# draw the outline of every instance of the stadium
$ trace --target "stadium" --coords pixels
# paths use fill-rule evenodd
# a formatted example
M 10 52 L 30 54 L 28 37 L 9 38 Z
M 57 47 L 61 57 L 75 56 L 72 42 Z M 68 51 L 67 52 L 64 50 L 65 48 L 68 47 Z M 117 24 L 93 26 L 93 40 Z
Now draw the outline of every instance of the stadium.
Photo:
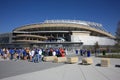
M 93 22 L 84 21 L 76 20 L 45 20 L 44 22 L 37 24 L 32 24 L 19 27 L 13 30 L 12 44 L 13 43 L 44 43 L 48 42 L 49 44 L 49 42 L 54 43 L 68 43 L 66 42 L 73 43 L 77 43 L 82 42 L 84 46 L 85 45 L 94 45 L 97 41 L 99 44 L 100 45 L 114 45 L 115 43 L 114 38 L 115 40 L 115 36 L 114 36 L 106 31 L 102 25 L 102 24 L 97 23 Z

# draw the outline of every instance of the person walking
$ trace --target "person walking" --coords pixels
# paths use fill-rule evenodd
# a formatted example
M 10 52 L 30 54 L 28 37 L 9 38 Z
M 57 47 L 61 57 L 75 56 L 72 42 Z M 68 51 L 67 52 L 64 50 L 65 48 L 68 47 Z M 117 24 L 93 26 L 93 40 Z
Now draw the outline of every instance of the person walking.
M 56 53 L 54 49 L 52 53 L 54 57 L 55 55 L 56 57 Z
M 9 51 L 10 55 L 10 60 L 13 60 L 14 59 L 14 55 L 15 53 L 14 49 L 11 48 Z
M 33 48 L 30 52 L 30 62 L 34 62 L 34 60 L 35 50 Z
M 39 63 L 39 54 L 38 49 L 35 49 L 34 61 L 35 63 Z
M 29 55 L 30 51 L 29 48 L 26 48 L 27 59 L 30 59 L 30 53 Z
M 78 50 L 76 48 L 75 53 L 76 51 L 76 55 L 78 55 Z
M 23 51 L 23 59 L 26 60 L 27 60 L 27 54 L 25 48 Z
M 90 50 L 87 50 L 87 57 L 90 57 L 91 53 L 90 54 Z
M 61 57 L 65 57 L 65 52 L 63 48 L 61 48 L 60 51 Z
M 39 62 L 42 61 L 42 56 L 43 58 L 42 53 L 43 53 L 42 49 L 40 49 L 38 50 L 39 58 Z
M 84 50 L 80 49 L 80 55 L 83 56 L 83 51 Z
M 53 56 L 52 51 L 53 53 L 53 49 L 51 48 L 50 47 L 49 56 Z

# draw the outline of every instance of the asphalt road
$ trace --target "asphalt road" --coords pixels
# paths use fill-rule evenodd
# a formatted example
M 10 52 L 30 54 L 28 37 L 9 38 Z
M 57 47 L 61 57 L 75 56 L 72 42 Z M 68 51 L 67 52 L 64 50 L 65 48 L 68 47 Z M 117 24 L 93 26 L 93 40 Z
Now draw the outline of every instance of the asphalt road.
M 4 78 L 18 75 L 22 74 L 29 73 L 42 70 L 55 67 L 60 66 L 65 64 L 63 63 L 58 63 L 46 62 L 34 63 L 26 61 L 21 61 L 23 60 L 17 61 L 13 61 L 7 60 L 9 61 L 0 61 L 0 79 Z

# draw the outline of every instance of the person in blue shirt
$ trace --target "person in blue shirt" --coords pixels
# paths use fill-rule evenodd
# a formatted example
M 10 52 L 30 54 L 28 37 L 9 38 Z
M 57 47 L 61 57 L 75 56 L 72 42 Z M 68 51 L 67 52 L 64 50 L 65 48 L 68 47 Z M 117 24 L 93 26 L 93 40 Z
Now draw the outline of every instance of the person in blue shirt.
M 4 56 L 4 52 L 2 47 L 1 52 L 1 56 L 3 57 Z
M 2 53 L 2 49 L 0 49 L 0 57 Z
M 87 57 L 90 57 L 90 53 L 91 54 L 89 49 L 88 51 L 87 49 Z
M 27 60 L 27 54 L 25 49 L 24 48 L 23 55 L 23 59 L 26 60 Z
M 14 49 L 10 49 L 9 52 L 11 56 L 10 57 L 11 60 L 15 59 L 14 58 L 15 50 Z
M 60 50 L 59 49 L 55 49 L 56 53 L 56 56 L 59 57 L 60 57 Z
M 16 51 L 17 57 L 17 59 L 20 59 L 21 53 L 21 49 L 17 49 Z
M 34 60 L 35 63 L 39 63 L 40 59 L 39 50 L 37 49 L 35 49 L 35 53 Z
M 76 54 L 78 55 L 78 50 L 76 50 Z

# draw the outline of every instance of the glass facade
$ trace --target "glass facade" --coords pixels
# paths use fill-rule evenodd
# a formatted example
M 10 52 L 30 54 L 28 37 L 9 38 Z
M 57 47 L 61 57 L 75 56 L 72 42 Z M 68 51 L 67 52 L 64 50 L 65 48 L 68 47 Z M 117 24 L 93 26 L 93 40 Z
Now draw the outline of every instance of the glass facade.
M 2 33 L 4 34 L 0 34 L 0 43 L 11 43 L 12 37 L 12 33 Z

